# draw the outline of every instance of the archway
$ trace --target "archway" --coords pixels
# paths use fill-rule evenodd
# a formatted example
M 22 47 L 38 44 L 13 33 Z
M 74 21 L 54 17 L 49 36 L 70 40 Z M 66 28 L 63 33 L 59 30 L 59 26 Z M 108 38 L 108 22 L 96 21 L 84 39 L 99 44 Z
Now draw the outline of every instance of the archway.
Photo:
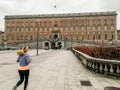
M 51 45 L 51 49 L 56 49 L 55 44 L 55 42 L 52 42 Z
M 45 42 L 45 49 L 49 49 L 49 43 L 47 42 Z
M 62 47 L 62 43 L 60 42 L 58 42 L 58 49 L 61 49 Z

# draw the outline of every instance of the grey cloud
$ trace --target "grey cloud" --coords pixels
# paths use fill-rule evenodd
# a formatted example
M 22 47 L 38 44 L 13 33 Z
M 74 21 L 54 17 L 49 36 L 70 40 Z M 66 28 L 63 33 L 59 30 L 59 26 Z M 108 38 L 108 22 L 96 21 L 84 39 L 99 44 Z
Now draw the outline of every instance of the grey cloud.
M 0 28 L 1 26 L 4 30 L 4 19 L 3 19 L 5 15 L 16 15 L 33 14 L 38 14 L 55 13 L 75 13 L 84 12 L 105 11 L 109 11 L 114 10 L 118 12 L 119 14 L 120 12 L 120 5 L 119 7 L 120 0 L 0 0 L 0 20 L 3 20 L 0 23 Z M 120 20 L 120 15 L 118 15 L 118 24 Z M 58 7 L 54 8 L 54 6 L 55 5 Z M 120 27 L 119 24 L 118 27 Z
M 99 1 L 100 3 L 101 9 L 110 10 L 114 10 L 120 12 L 120 0 L 101 0 Z

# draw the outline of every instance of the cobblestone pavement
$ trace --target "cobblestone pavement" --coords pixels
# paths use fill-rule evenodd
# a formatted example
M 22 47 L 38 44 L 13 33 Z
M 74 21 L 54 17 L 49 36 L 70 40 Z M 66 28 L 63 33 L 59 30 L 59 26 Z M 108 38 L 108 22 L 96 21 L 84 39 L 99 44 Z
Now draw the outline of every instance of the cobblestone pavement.
M 104 87 L 109 86 L 115 86 L 120 87 L 120 80 L 104 77 L 103 75 L 93 73 L 85 68 L 77 58 L 73 55 L 71 51 L 59 50 L 39 50 L 39 56 L 36 56 L 36 50 L 30 50 L 29 53 L 32 57 L 32 62 L 30 65 L 31 70 L 30 71 L 30 76 L 29 81 L 28 90 L 104 90 Z M 11 51 L 11 52 L 3 54 L 1 52 L 0 57 L 0 90 L 11 90 L 11 89 L 16 83 L 19 79 L 17 68 L 16 57 L 17 59 L 16 51 Z M 91 86 L 86 85 L 79 83 L 83 81 L 89 81 L 91 84 Z M 17 89 L 18 90 L 23 90 L 23 84 Z

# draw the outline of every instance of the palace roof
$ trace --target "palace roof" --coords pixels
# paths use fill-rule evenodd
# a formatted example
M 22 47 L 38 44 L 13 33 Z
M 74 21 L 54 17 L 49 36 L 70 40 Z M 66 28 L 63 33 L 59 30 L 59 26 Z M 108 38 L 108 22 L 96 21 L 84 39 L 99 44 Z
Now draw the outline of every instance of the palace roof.
M 41 14 L 27 15 L 9 15 L 5 16 L 5 19 L 24 19 L 37 18 L 61 18 L 74 17 L 83 17 L 96 16 L 114 16 L 115 15 L 116 16 L 117 15 L 116 11 L 109 11 L 107 12 L 96 12 L 82 13 L 72 13 L 58 14 Z

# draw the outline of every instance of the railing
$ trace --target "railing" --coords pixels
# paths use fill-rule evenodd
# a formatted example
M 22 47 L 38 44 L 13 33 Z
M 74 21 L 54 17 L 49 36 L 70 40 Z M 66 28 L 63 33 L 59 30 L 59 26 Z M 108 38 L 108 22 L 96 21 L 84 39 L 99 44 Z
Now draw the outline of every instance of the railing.
M 120 78 L 120 61 L 116 60 L 108 60 L 104 59 L 94 58 L 81 52 L 74 49 L 72 49 L 72 51 L 81 61 L 84 66 L 92 71 L 96 73 L 101 73 L 107 76 L 109 75 L 110 76 L 114 76 L 118 78 Z

